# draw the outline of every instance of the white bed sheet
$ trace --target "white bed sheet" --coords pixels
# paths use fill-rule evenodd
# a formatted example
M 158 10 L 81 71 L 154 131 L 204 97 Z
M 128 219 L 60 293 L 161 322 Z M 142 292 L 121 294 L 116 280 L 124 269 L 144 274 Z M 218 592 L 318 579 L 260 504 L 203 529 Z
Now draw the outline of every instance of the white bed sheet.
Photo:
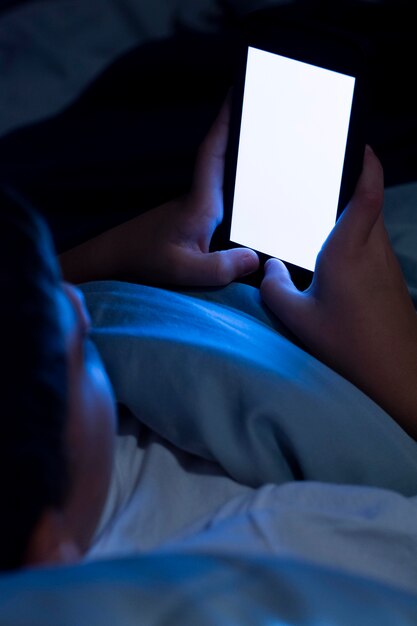
M 417 586 L 417 497 L 406 497 L 392 491 L 359 486 L 335 485 L 313 482 L 288 483 L 280 486 L 271 484 L 256 489 L 242 485 L 228 477 L 218 465 L 185 452 L 171 445 L 132 418 L 129 422 L 129 431 L 137 434 L 118 437 L 114 473 L 108 500 L 94 544 L 85 560 L 90 561 L 116 557 L 120 558 L 150 551 L 256 556 L 276 556 L 333 568 L 339 572 L 357 575 L 415 593 Z

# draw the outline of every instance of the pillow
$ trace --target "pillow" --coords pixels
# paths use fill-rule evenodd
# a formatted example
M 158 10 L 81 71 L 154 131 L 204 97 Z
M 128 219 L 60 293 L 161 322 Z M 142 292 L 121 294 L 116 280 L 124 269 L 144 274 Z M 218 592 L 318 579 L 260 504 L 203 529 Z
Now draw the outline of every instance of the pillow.
M 247 285 L 233 284 L 225 288 L 204 291 L 192 290 L 182 293 L 117 281 L 88 282 L 82 286 L 94 327 L 93 336 L 114 387 L 117 400 L 128 407 L 142 422 L 179 448 L 219 463 L 230 476 L 243 484 L 255 487 L 268 483 L 280 484 L 292 480 L 306 480 L 374 486 L 395 490 L 405 495 L 415 495 L 417 491 L 417 444 L 376 404 L 353 385 L 307 353 L 282 334 L 279 324 L 262 306 L 258 290 Z

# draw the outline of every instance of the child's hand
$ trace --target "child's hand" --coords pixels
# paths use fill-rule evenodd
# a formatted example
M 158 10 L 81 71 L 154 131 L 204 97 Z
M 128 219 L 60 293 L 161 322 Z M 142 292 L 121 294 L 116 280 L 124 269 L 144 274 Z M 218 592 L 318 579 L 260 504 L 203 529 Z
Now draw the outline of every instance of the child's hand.
M 275 259 L 267 262 L 265 277 L 261 286 L 262 297 L 269 307 L 302 342 L 310 352 L 351 381 L 377 402 L 413 436 L 417 439 L 417 317 L 397 260 L 392 249 L 383 221 L 383 174 L 381 165 L 371 149 L 367 148 L 365 152 L 363 170 L 352 200 L 341 216 L 318 256 L 313 281 L 308 291 L 300 292 L 295 288 L 283 263 Z
M 210 242 L 215 229 L 223 217 L 223 184 L 224 162 L 229 128 L 230 106 L 228 98 L 199 150 L 195 169 L 192 189 L 186 196 L 156 208 L 130 222 L 131 232 L 125 234 L 125 250 L 128 255 L 124 259 L 125 275 L 137 276 L 140 280 L 157 284 L 208 286 L 225 285 L 239 277 L 255 271 L 260 263 L 255 251 L 247 249 L 235 249 L 209 253 Z M 130 249 L 126 245 L 126 239 L 132 242 Z M 134 245 L 135 231 L 139 245 Z
M 227 98 L 218 117 L 199 149 L 191 192 L 183 197 L 153 209 L 109 230 L 61 255 L 60 260 L 65 280 L 72 282 L 82 282 L 101 279 L 117 279 L 163 285 L 216 286 L 225 285 L 242 276 L 256 271 L 260 261 L 254 251 L 240 248 L 210 253 L 209 248 L 212 235 L 223 217 L 223 183 L 224 163 L 229 126 L 230 108 Z

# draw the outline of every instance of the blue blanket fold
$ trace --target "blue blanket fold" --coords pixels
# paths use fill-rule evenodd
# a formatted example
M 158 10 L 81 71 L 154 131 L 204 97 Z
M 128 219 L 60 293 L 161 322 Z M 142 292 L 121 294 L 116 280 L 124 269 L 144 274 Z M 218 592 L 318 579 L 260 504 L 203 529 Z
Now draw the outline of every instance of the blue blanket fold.
M 56 626 L 135 626 L 139 624 L 149 626 L 265 626 L 272 624 L 330 624 L 334 626 L 414 626 L 417 622 L 417 596 L 361 578 L 287 559 L 173 554 L 157 554 L 67 568 L 52 568 L 0 579 L 0 626 L 44 626 L 48 624 Z
M 381 487 L 409 495 L 417 494 L 417 444 L 375 403 L 350 383 L 295 345 L 278 331 L 279 327 L 260 304 L 258 291 L 246 285 L 234 284 L 224 289 L 181 293 L 116 281 L 86 283 L 82 286 L 93 321 L 93 338 L 103 358 L 118 399 L 154 431 L 178 447 L 219 463 L 232 478 L 250 486 L 304 479 L 316 481 Z

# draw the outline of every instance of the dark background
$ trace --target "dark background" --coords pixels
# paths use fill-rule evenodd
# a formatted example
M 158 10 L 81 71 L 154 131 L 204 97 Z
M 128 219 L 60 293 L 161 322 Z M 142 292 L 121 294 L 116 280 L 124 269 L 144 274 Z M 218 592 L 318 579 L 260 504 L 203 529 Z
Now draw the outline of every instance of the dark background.
M 366 140 L 373 146 L 384 166 L 386 187 L 417 180 L 417 93 L 415 87 L 417 49 L 412 2 L 405 1 L 357 1 L 317 2 L 313 1 L 278 2 L 278 7 L 257 13 L 238 11 L 227 2 L 216 2 L 215 20 L 209 32 L 196 31 L 183 23 L 177 25 L 170 37 L 141 44 L 116 59 L 63 110 L 41 121 L 16 129 L 0 138 L 0 177 L 23 192 L 45 215 L 52 229 L 58 251 L 62 251 L 117 223 L 187 191 L 191 180 L 196 151 L 215 116 L 233 80 L 236 57 L 236 42 L 243 24 L 246 28 L 261 19 L 282 29 L 320 29 L 352 38 L 365 50 L 368 66 L 368 106 Z M 10 8 L 12 2 L 0 2 L 0 21 Z

